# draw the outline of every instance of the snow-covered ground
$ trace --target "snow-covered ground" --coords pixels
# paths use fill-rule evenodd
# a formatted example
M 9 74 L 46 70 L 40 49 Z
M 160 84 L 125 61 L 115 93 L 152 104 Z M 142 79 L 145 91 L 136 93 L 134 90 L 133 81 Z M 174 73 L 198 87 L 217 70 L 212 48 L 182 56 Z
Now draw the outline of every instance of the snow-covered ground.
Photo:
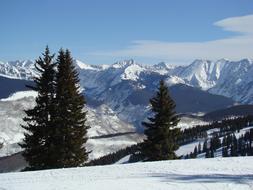
M 200 139 L 202 140 L 196 140 L 190 143 L 180 146 L 178 150 L 176 151 L 176 155 L 179 156 L 180 156 L 184 155 L 189 154 L 194 151 L 194 147 L 195 149 L 196 145 L 197 147 L 200 142 L 202 147 L 203 147 L 204 139 Z
M 180 156 L 184 155 L 189 154 L 194 151 L 194 149 L 200 142 L 202 149 L 205 139 L 199 139 L 190 143 L 180 146 L 180 147 L 176 152 L 177 155 Z M 242 135 L 243 135 L 251 129 L 253 128 L 253 126 L 248 126 L 248 127 L 241 129 L 238 133 L 237 131 L 233 133 L 235 134 L 236 138 L 238 138 Z M 208 137 L 208 139 L 212 138 L 213 134 L 213 133 L 221 131 L 219 130 L 221 129 L 215 128 L 207 131 Z M 220 157 L 222 156 L 221 151 L 222 150 L 221 148 L 217 150 L 214 155 L 216 157 Z M 205 158 L 205 153 L 202 153 L 197 156 L 199 158 Z M 220 137 L 221 143 L 224 137 Z
M 253 188 L 253 157 L 237 157 L 235 158 L 225 158 L 203 159 L 152 162 L 117 165 L 101 166 L 78 168 L 50 170 L 31 172 L 0 174 L 0 189 L 5 190 L 54 190 L 58 189 L 71 190 L 78 190 L 82 189 L 95 190 L 164 190 L 214 190 L 212 189 L 221 190 L 252 190 Z
M 185 116 L 181 118 L 179 124 L 178 122 L 178 126 L 181 130 L 197 126 L 198 125 L 206 125 L 210 123 L 199 119 L 198 119 Z
M 0 100 L 1 101 L 13 101 L 21 99 L 25 97 L 31 97 L 35 98 L 36 97 L 38 93 L 35 91 L 29 90 L 31 91 L 20 91 L 13 94 L 8 97 L 9 98 L 4 98 Z

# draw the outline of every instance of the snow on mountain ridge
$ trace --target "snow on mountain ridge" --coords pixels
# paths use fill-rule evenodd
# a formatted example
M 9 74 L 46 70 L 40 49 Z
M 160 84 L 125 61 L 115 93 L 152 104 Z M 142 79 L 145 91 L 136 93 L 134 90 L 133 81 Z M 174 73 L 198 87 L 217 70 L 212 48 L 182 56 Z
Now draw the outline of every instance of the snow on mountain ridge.
M 132 64 L 128 66 L 124 71 L 125 72 L 121 74 L 121 78 L 124 80 L 130 80 L 137 81 L 139 78 L 139 74 L 144 71 L 145 71 L 145 68 L 144 68 L 137 64 Z
M 13 66 L 20 67 L 27 67 L 25 68 L 29 67 L 32 67 L 33 69 L 34 65 L 34 62 L 31 60 L 18 60 L 14 61 L 10 61 L 7 63 Z
M 92 70 L 97 70 L 97 68 L 96 68 L 91 65 L 89 65 L 83 62 L 78 60 L 74 60 L 74 62 L 77 67 L 77 68 L 81 69 Z
M 75 59 L 74 62 L 75 66 L 76 64 L 77 69 L 84 70 L 91 70 L 98 71 L 106 69 L 111 66 L 108 65 L 104 65 L 106 64 L 100 65 L 95 65 L 87 64 L 79 60 Z
M 116 68 L 125 68 L 132 65 L 138 64 L 135 60 L 131 59 L 127 60 L 121 61 L 119 61 L 111 65 L 111 67 Z
M 240 61 L 236 61 L 226 62 L 223 67 L 220 71 L 220 76 L 216 83 L 212 88 L 208 89 L 210 93 L 222 95 L 229 97 L 232 97 L 233 99 L 242 103 L 252 103 L 253 101 L 253 76 L 252 78 L 253 70 L 253 61 L 249 59 L 244 59 Z
M 210 79 L 210 75 L 214 67 L 214 63 L 208 60 L 199 60 L 199 59 L 194 61 L 188 66 L 187 66 L 179 72 L 177 73 L 173 73 L 177 76 L 188 81 L 189 84 L 199 87 L 205 90 L 211 88 L 215 83 L 211 77 Z
M 35 69 L 34 64 L 31 60 L 26 60 L 22 61 L 14 61 L 4 62 L 0 62 L 0 74 L 1 76 L 5 76 L 10 78 L 23 79 L 30 80 L 34 75 L 35 77 L 37 73 Z
M 163 75 L 167 74 L 177 67 L 177 66 L 169 64 L 164 62 L 160 62 L 160 63 L 154 65 L 150 67 L 150 71 L 151 70 L 160 74 Z
M 168 86 L 172 86 L 176 84 L 185 84 L 185 81 L 179 77 L 175 76 L 171 76 L 167 77 L 165 81 Z
M 170 70 L 175 68 L 176 66 L 163 62 L 161 62 L 152 66 L 155 68 L 160 69 L 165 69 Z
M 190 65 L 184 66 L 175 66 L 162 62 L 155 65 L 142 65 L 132 59 L 128 60 L 120 61 L 110 65 L 91 65 L 75 59 L 75 63 L 80 74 L 81 82 L 84 88 L 98 88 L 96 93 L 101 93 L 108 85 L 112 87 L 125 80 L 134 81 L 139 83 L 138 86 L 146 86 L 140 81 L 143 81 L 142 76 L 154 73 L 167 77 L 170 84 L 176 84 L 180 83 L 203 89 L 212 93 L 231 97 L 236 101 L 248 103 L 253 101 L 251 96 L 253 96 L 252 73 L 253 61 L 250 59 L 243 59 L 239 61 L 230 61 L 227 59 L 222 59 L 215 61 L 200 59 L 193 61 Z M 24 79 L 31 79 L 36 73 L 34 66 L 30 60 L 25 61 L 17 61 L 4 63 L 0 61 L 0 75 L 13 78 Z M 244 91 L 244 95 L 240 93 Z

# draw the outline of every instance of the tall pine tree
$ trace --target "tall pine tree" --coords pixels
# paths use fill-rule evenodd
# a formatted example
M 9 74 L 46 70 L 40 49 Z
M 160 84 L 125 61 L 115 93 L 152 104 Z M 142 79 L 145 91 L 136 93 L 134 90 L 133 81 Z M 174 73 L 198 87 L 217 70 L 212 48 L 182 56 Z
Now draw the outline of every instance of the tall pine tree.
M 83 109 L 86 102 L 85 101 L 84 97 L 80 91 L 79 81 L 78 74 L 74 66 L 73 60 L 69 51 L 67 49 L 66 51 L 60 50 L 57 60 L 58 71 L 56 77 L 56 96 L 55 103 L 57 107 L 57 114 L 55 118 L 55 132 L 54 147 L 58 150 L 54 152 L 54 160 L 56 160 L 56 165 L 54 166 L 59 168 L 66 167 L 74 167 L 82 165 L 88 158 L 88 152 L 86 151 L 85 144 L 87 140 L 87 130 L 89 127 L 85 124 L 86 120 L 86 113 Z
M 176 127 L 179 121 L 179 119 L 175 111 L 176 106 L 169 94 L 168 88 L 166 86 L 163 80 L 161 80 L 160 85 L 157 92 L 155 97 L 150 100 L 151 108 L 152 112 L 154 113 L 154 117 L 149 117 L 149 122 L 143 122 L 145 129 L 144 134 L 145 132 L 146 138 L 142 148 L 142 152 L 146 160 L 151 161 L 162 160 L 175 159 L 177 158 L 175 152 L 179 147 L 177 143 L 180 133 L 180 129 Z
M 53 124 L 52 118 L 53 112 L 53 102 L 55 91 L 54 81 L 55 73 L 54 69 L 55 65 L 52 63 L 53 55 L 51 55 L 48 47 L 47 46 L 44 55 L 43 53 L 43 58 L 41 57 L 36 61 L 35 66 L 38 72 L 38 77 L 35 77 L 34 80 L 35 86 L 28 86 L 29 88 L 38 92 L 38 96 L 36 98 L 36 104 L 34 108 L 25 111 L 26 115 L 23 120 L 27 124 L 21 126 L 26 130 L 25 137 L 23 141 L 20 145 L 24 150 L 23 155 L 29 166 L 25 169 L 30 170 L 35 170 L 49 168 L 47 161 L 50 156 L 48 153 L 49 148 L 49 144 L 47 142 L 49 130 Z

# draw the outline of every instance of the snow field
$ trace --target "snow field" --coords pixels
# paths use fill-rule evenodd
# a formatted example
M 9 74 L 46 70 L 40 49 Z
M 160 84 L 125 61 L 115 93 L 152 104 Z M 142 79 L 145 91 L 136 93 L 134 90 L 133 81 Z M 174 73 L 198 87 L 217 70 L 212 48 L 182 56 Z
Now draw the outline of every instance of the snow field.
M 151 162 L 119 165 L 99 166 L 79 168 L 62 169 L 31 172 L 0 174 L 0 189 L 9 190 L 53 190 L 57 189 L 72 190 L 79 190 L 83 189 L 96 190 L 144 190 L 168 190 L 166 189 L 175 190 L 183 189 L 185 190 L 220 189 L 224 190 L 228 189 L 241 190 L 253 189 L 253 163 L 253 157 L 237 157 L 235 158 L 194 159 L 184 160 L 169 161 Z
M 26 97 L 31 97 L 36 98 L 36 97 L 38 93 L 34 91 L 30 90 L 31 91 L 20 91 L 13 94 L 7 98 L 0 99 L 0 101 L 12 101 L 19 100 Z

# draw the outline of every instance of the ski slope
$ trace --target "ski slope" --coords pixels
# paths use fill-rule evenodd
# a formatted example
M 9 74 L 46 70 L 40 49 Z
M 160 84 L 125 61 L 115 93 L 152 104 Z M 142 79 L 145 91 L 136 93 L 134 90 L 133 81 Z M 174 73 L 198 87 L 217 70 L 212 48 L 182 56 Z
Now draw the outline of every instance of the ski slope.
M 178 190 L 182 189 L 187 190 L 206 190 L 213 189 L 217 190 L 221 189 L 248 190 L 253 188 L 253 157 L 236 157 L 232 158 L 197 159 L 171 161 L 167 161 L 143 163 L 117 165 L 101 166 L 78 168 L 50 170 L 31 172 L 0 174 L 0 190 L 54 190 L 58 189 L 71 190 L 79 190 L 83 189 L 94 190 L 165 190 Z

